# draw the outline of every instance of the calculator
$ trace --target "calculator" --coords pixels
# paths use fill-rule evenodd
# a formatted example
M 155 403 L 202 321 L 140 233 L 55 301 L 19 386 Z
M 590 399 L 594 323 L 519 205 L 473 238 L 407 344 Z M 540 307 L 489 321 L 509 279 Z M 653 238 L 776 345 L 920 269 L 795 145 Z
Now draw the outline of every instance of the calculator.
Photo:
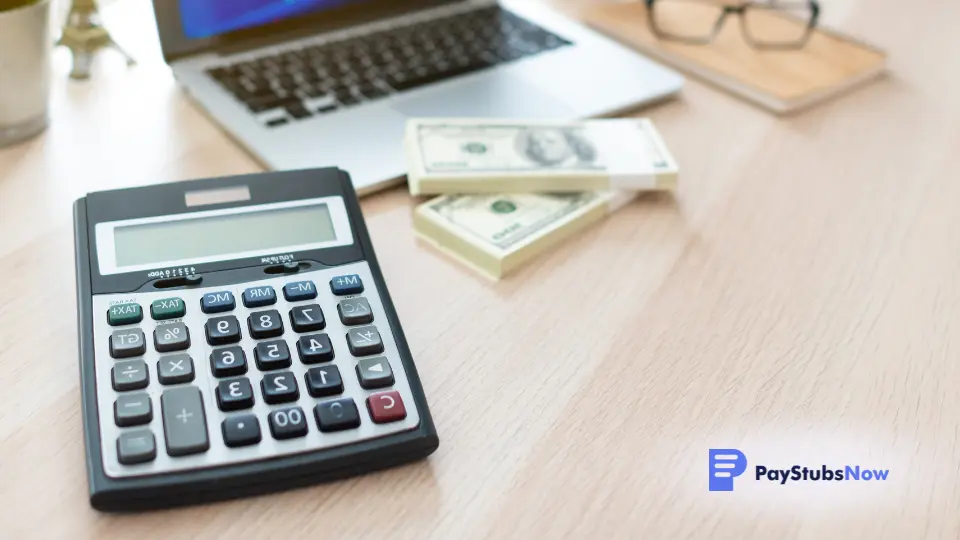
M 119 511 L 166 507 L 287 489 L 376 470 L 427 457 L 439 444 L 419 377 L 374 253 L 349 174 L 334 168 L 199 180 L 87 194 L 74 204 L 80 366 L 84 430 L 91 505 L 100 510 Z

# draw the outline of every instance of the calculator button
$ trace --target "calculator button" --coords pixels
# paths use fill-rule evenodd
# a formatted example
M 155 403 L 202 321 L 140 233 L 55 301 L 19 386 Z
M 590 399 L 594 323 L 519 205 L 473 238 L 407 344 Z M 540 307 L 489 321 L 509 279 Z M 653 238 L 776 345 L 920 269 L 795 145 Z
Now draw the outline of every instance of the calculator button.
M 283 288 L 284 297 L 288 301 L 300 301 L 313 299 L 317 297 L 317 291 L 313 281 L 302 281 L 286 284 Z
M 344 390 L 343 382 L 338 368 L 334 365 L 326 365 L 328 366 L 317 367 L 309 369 L 305 375 L 305 380 L 308 392 L 313 397 L 323 397 L 341 394 Z
M 147 387 L 149 383 L 149 377 L 146 364 L 143 360 L 119 361 L 112 367 L 112 382 L 114 390 L 119 391 L 137 390 Z
M 154 320 L 164 320 L 184 317 L 186 313 L 186 303 L 180 298 L 170 298 L 157 300 L 152 303 L 150 308 L 151 316 Z
M 239 342 L 241 338 L 241 334 L 238 319 L 234 316 L 227 316 L 225 317 L 213 318 L 208 320 L 205 325 L 205 331 L 208 344 L 213 345 L 221 345 Z
M 235 300 L 233 294 L 228 291 L 220 291 L 218 292 L 208 293 L 204 294 L 201 300 L 201 307 L 203 312 L 208 314 L 226 312 L 235 309 Z
M 347 334 L 348 345 L 351 352 L 354 356 L 362 356 L 381 353 L 384 351 L 384 346 L 378 331 L 375 326 L 367 326 L 351 329 Z
M 263 286 L 259 287 L 254 287 L 246 289 L 242 295 L 244 306 L 250 308 L 262 307 L 272 305 L 277 302 L 277 296 L 274 288 L 270 286 Z
M 254 404 L 254 396 L 252 386 L 247 378 L 240 378 L 236 379 L 221 381 L 217 387 L 216 396 L 219 408 L 223 411 L 229 411 L 252 408 Z
M 110 355 L 114 358 L 127 358 L 145 354 L 146 348 L 144 333 L 138 329 L 122 330 L 114 332 L 109 339 L 109 345 Z
M 128 465 L 149 462 L 156 458 L 156 442 L 153 433 L 148 430 L 140 430 L 136 431 L 122 432 L 117 441 L 117 451 L 118 459 L 121 464 Z
M 261 382 L 261 388 L 265 402 L 269 404 L 276 404 L 296 401 L 299 397 L 299 392 L 296 379 L 292 372 L 271 373 L 265 374 Z
M 143 317 L 142 309 L 140 305 L 135 303 L 126 303 L 112 306 L 108 311 L 107 316 L 109 326 L 118 326 L 138 323 L 142 321 Z
M 301 337 L 297 343 L 298 353 L 303 364 L 315 364 L 330 361 L 334 359 L 334 353 L 330 339 L 327 334 L 317 334 Z
M 149 423 L 153 419 L 152 407 L 149 395 L 145 393 L 139 393 L 135 394 L 120 394 L 114 404 L 114 413 L 116 425 L 122 427 L 141 425 Z
M 367 400 L 367 407 L 373 421 L 379 424 L 392 422 L 401 420 L 406 417 L 406 411 L 400 394 L 396 391 L 391 391 L 372 395 Z
M 158 326 L 154 331 L 154 343 L 155 347 L 158 352 L 167 352 L 183 350 L 189 348 L 191 343 L 190 339 L 189 330 L 184 323 L 175 323 Z
M 355 274 L 351 275 L 346 275 L 333 278 L 330 282 L 330 287 L 333 294 L 339 296 L 357 294 L 364 292 L 364 287 L 361 278 Z
M 245 353 L 241 347 L 226 347 L 228 348 L 216 349 L 211 353 L 210 357 L 211 369 L 215 377 L 222 377 L 240 375 L 247 373 L 247 363 Z
M 278 310 L 271 310 L 253 313 L 248 318 L 248 327 L 252 338 L 257 339 L 276 337 L 283 335 L 283 322 Z
M 318 304 L 310 304 L 294 307 L 290 312 L 290 319 L 293 329 L 297 332 L 305 332 L 321 330 L 325 328 L 325 320 L 322 310 Z
M 367 300 L 361 296 L 357 298 L 342 300 L 338 305 L 338 311 L 341 322 L 345 325 L 367 324 L 373 322 L 373 313 Z
M 195 377 L 194 365 L 191 357 L 187 353 L 161 357 L 157 364 L 158 379 L 160 383 L 165 385 L 185 383 L 193 381 Z
M 255 415 L 249 414 L 241 415 L 231 416 L 222 422 L 222 432 L 225 444 L 229 447 L 238 447 L 256 444 L 261 441 L 261 433 L 259 423 Z
M 315 417 L 319 428 L 321 432 L 332 432 L 360 427 L 360 417 L 358 409 L 353 399 L 347 398 L 334 400 L 319 403 L 314 409 Z
M 168 456 L 181 456 L 205 452 L 209 447 L 209 442 L 203 405 L 200 390 L 192 385 L 165 390 L 161 396 L 161 405 L 165 440 Z
M 393 385 L 395 381 L 393 372 L 387 358 L 383 357 L 367 358 L 359 360 L 356 369 L 357 374 L 361 387 L 365 389 L 377 389 Z
M 284 409 L 277 410 L 270 413 L 268 417 L 268 421 L 273 437 L 278 440 L 287 439 L 305 436 L 308 430 L 305 416 L 301 407 L 292 407 Z
M 268 371 L 290 367 L 291 363 L 290 353 L 285 341 L 280 340 L 258 343 L 254 352 L 255 359 L 258 367 L 261 371 Z

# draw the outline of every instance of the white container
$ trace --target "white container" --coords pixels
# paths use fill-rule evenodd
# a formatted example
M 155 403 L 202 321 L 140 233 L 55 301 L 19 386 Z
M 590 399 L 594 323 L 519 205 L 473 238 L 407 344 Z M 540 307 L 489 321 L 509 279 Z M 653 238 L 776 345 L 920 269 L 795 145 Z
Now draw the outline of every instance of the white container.
M 0 147 L 10 145 L 27 139 L 43 131 L 48 123 L 48 105 L 50 90 L 52 41 L 50 27 L 50 0 L 40 0 L 36 3 L 6 11 L 0 11 Z

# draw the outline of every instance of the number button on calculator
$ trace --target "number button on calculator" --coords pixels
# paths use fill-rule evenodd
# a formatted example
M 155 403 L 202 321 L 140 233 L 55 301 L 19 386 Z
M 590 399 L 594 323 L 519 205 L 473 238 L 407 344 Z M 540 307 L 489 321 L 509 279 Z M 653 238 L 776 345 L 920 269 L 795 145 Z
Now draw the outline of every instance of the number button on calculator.
M 310 368 L 305 375 L 305 379 L 308 393 L 313 397 L 324 397 L 341 394 L 344 390 L 342 379 L 338 368 L 333 365 Z
M 175 323 L 159 326 L 154 331 L 154 343 L 155 347 L 158 352 L 167 352 L 184 350 L 190 347 L 190 339 L 189 330 L 184 323 Z
M 192 386 L 165 390 L 161 396 L 161 405 L 167 452 L 169 456 L 181 456 L 205 452 L 209 447 L 204 410 L 200 390 Z
M 222 291 L 204 294 L 201 300 L 201 308 L 203 312 L 208 314 L 226 312 L 235 309 L 235 300 L 233 294 L 228 291 Z
M 277 373 L 269 373 L 265 375 L 261 382 L 261 387 L 265 403 L 276 404 L 296 401 L 299 397 L 299 393 L 296 378 L 290 371 Z
M 221 377 L 240 375 L 247 373 L 247 363 L 245 354 L 242 348 L 238 347 L 228 347 L 221 349 L 217 349 L 212 352 L 210 356 L 211 366 L 214 376 Z
M 282 318 L 277 310 L 271 310 L 269 311 L 252 313 L 248 318 L 248 326 L 251 336 L 255 339 L 261 339 L 281 336 L 284 331 Z
M 252 387 L 247 378 L 234 379 L 222 381 L 218 384 L 216 395 L 219 408 L 223 411 L 229 411 L 252 408 L 254 404 L 254 397 Z
M 301 337 L 297 343 L 298 353 L 302 363 L 307 365 L 320 363 L 330 361 L 334 359 L 334 353 L 331 342 L 328 335 L 324 334 L 317 334 Z
M 116 425 L 121 427 L 141 425 L 149 423 L 153 419 L 152 407 L 149 395 L 145 393 L 139 393 L 135 394 L 120 394 L 114 404 L 114 413 Z
M 261 371 L 267 371 L 286 368 L 291 366 L 291 359 L 289 351 L 285 341 L 281 340 L 257 343 L 254 354 L 257 366 Z
M 222 431 L 225 444 L 229 447 L 238 447 L 256 444 L 261 441 L 261 433 L 259 423 L 255 415 L 249 414 L 228 417 L 222 424 Z
M 191 357 L 186 354 L 180 354 L 161 357 L 157 364 L 157 368 L 158 378 L 161 384 L 166 385 L 184 383 L 193 381 L 195 377 L 193 362 Z
M 344 300 L 338 304 L 338 311 L 341 321 L 345 325 L 350 325 L 367 324 L 373 322 L 373 313 L 367 300 L 362 297 L 352 299 Z
M 292 326 L 296 332 L 305 332 L 321 330 L 325 328 L 325 320 L 322 310 L 318 304 L 310 304 L 294 307 L 290 312 L 290 318 Z
M 205 325 L 205 330 L 207 342 L 211 345 L 219 345 L 235 343 L 240 341 L 241 337 L 239 322 L 235 316 L 225 316 L 227 317 L 213 318 L 208 320 Z
M 133 330 L 123 330 L 114 332 L 110 337 L 109 347 L 110 351 L 110 355 L 114 358 L 128 358 L 145 354 L 146 350 L 146 346 L 144 334 L 140 329 Z
M 245 307 L 252 308 L 268 306 L 277 303 L 277 298 L 276 293 L 273 287 L 266 286 L 254 287 L 246 289 L 243 294 L 243 302 Z
M 268 417 L 271 432 L 274 438 L 280 440 L 305 436 L 308 430 L 305 416 L 301 407 L 292 407 L 285 409 L 277 410 L 270 413 Z
M 303 282 L 298 282 L 286 284 L 283 289 L 285 299 L 290 302 L 308 300 L 313 299 L 317 297 L 317 291 L 313 281 L 301 281 Z
M 111 326 L 118 326 L 138 323 L 142 321 L 143 317 L 142 309 L 140 305 L 135 303 L 126 303 L 113 306 L 108 310 L 108 324 Z
M 359 427 L 360 423 L 360 418 L 358 409 L 353 399 L 347 398 L 319 403 L 314 409 L 314 412 L 318 426 L 321 432 L 331 432 L 344 430 Z
M 114 390 L 119 391 L 137 390 L 147 387 L 149 383 L 149 377 L 146 362 L 139 360 L 117 362 L 112 369 L 112 382 Z
M 379 334 L 375 326 L 367 326 L 351 329 L 347 334 L 348 347 L 354 356 L 363 356 L 381 353 L 384 351 L 383 343 Z

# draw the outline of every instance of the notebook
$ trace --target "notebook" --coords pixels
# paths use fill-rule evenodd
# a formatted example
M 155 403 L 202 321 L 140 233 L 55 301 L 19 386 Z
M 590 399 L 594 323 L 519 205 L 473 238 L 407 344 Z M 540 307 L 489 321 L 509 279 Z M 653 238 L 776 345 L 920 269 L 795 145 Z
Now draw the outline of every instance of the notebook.
M 715 85 L 778 114 L 787 114 L 815 105 L 859 86 L 884 74 L 887 56 L 883 51 L 843 34 L 819 27 L 804 48 L 793 51 L 759 51 L 749 46 L 744 40 L 739 27 L 741 21 L 735 17 L 730 18 L 714 42 L 706 45 L 696 45 L 660 40 L 651 33 L 647 18 L 647 9 L 643 2 L 603 3 L 575 8 L 576 15 L 588 25 L 664 63 Z M 785 14 L 764 13 L 759 24 L 784 25 Z

